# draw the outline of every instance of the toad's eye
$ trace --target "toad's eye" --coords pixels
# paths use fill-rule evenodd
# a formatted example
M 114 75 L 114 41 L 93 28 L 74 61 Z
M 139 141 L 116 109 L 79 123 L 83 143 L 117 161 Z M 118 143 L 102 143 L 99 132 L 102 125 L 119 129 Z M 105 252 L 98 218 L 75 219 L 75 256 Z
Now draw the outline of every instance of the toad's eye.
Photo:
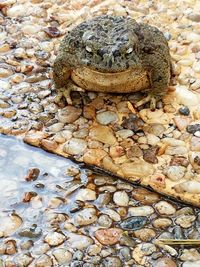
M 126 54 L 128 54 L 132 53 L 133 49 L 134 48 L 130 47 L 126 50 Z
M 88 46 L 86 46 L 86 51 L 90 53 L 92 52 L 92 48 Z

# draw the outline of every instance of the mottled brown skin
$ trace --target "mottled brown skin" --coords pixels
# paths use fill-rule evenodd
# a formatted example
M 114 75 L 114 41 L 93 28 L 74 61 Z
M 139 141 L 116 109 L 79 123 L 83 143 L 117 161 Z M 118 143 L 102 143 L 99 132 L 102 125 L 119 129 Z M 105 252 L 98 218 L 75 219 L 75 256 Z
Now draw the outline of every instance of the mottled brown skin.
M 156 100 L 160 100 L 166 92 L 170 79 L 170 57 L 168 44 L 162 32 L 155 27 L 146 24 L 138 23 L 133 19 L 128 17 L 103 15 L 82 23 L 67 34 L 62 41 L 60 47 L 57 57 L 54 64 L 54 79 L 56 88 L 65 95 L 68 103 L 71 103 L 70 92 L 76 86 L 72 83 L 73 77 L 72 73 L 78 70 L 88 70 L 97 72 L 104 75 L 112 74 L 110 79 L 115 79 L 115 74 L 124 73 L 130 70 L 133 75 L 135 70 L 144 71 L 147 75 L 149 81 L 141 90 L 146 86 L 148 90 L 148 96 L 143 102 L 151 100 L 151 107 L 155 108 Z M 101 88 L 97 86 L 94 91 L 124 93 L 138 91 L 137 84 L 134 85 L 134 80 L 132 80 L 133 88 L 129 88 L 125 91 L 121 88 L 113 88 L 109 90 L 110 86 Z M 84 80 L 84 73 L 81 83 L 86 90 L 92 90 Z

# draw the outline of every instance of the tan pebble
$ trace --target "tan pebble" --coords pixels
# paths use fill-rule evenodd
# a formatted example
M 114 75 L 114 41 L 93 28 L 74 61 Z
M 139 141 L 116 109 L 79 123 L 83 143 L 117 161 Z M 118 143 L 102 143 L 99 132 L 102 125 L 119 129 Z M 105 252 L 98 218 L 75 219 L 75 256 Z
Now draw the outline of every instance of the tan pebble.
M 118 228 L 111 228 L 107 229 L 102 229 L 98 230 L 95 232 L 95 236 L 101 244 L 106 245 L 113 245 L 119 242 L 121 235 L 122 237 L 123 230 L 122 230 Z
M 58 144 L 53 140 L 43 139 L 41 142 L 41 144 L 42 148 L 48 151 L 54 151 L 55 153 L 56 148 L 57 150 Z
M 7 43 L 5 44 L 0 45 L 0 52 L 8 52 L 10 49 L 10 47 Z
M 38 131 L 39 132 L 29 131 L 31 132 L 27 132 L 23 140 L 24 140 L 24 142 L 38 147 L 40 144 L 42 139 L 46 138 L 47 136 L 48 138 L 48 134 L 46 133 L 45 133 Z
M 125 153 L 125 151 L 123 147 L 119 146 L 111 146 L 110 149 L 109 153 L 112 158 L 119 157 L 123 156 Z
M 114 145 L 117 141 L 112 130 L 107 126 L 103 126 L 99 125 L 91 128 L 89 135 L 93 140 L 99 141 L 109 145 Z
M 108 154 L 103 150 L 101 149 L 96 148 L 98 149 L 87 149 L 87 150 L 83 157 L 84 162 L 88 164 L 93 164 L 98 166 L 102 165 L 101 164 L 102 159 Z
M 170 219 L 166 218 L 159 218 L 153 221 L 153 225 L 156 229 L 160 228 L 158 229 L 164 229 L 168 227 L 172 224 L 172 221 Z
M 138 238 L 144 242 L 147 242 L 153 239 L 156 235 L 155 231 L 152 229 L 145 228 L 138 230 L 134 231 L 134 235 L 137 239 Z
M 191 118 L 176 116 L 172 119 L 174 119 L 175 124 L 180 131 L 181 131 L 185 130 L 188 125 L 190 124 L 191 120 Z
M 121 166 L 121 170 L 125 177 L 130 178 L 136 179 L 136 177 L 139 178 L 143 178 L 141 177 L 152 175 L 154 171 L 154 167 L 150 164 L 141 159 L 135 159 L 135 161 L 131 163 L 123 163 Z
M 145 205 L 152 204 L 159 200 L 160 196 L 156 193 L 151 192 L 143 188 L 135 188 L 132 192 L 132 197 L 136 200 Z
M 195 119 L 200 120 L 200 106 L 199 106 L 193 111 L 193 115 Z
M 182 60 L 178 61 L 178 65 L 179 64 L 183 66 L 191 66 L 193 62 L 191 59 L 180 59 Z
M 162 257 L 164 258 L 159 258 L 161 259 L 157 260 L 154 267 L 177 267 L 177 264 L 171 259 L 167 257 Z
M 190 85 L 190 87 L 192 90 L 196 90 L 200 89 L 200 79 L 196 79 L 196 81 Z

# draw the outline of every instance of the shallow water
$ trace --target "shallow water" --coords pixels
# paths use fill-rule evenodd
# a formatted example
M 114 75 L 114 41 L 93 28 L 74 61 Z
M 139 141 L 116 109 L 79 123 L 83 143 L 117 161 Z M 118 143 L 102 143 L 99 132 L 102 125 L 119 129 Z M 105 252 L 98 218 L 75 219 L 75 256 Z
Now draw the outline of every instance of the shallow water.
M 0 209 L 6 209 L 10 207 L 21 200 L 22 192 L 30 188 L 30 184 L 26 182 L 24 178 L 27 173 L 27 169 L 35 167 L 40 169 L 40 176 L 37 182 L 42 182 L 48 171 L 48 177 L 51 177 L 51 182 L 55 182 L 55 175 L 60 181 L 67 178 L 63 173 L 65 169 L 71 166 L 75 166 L 76 165 L 69 160 L 60 157 L 46 152 L 42 150 L 25 144 L 20 140 L 11 137 L 0 135 Z

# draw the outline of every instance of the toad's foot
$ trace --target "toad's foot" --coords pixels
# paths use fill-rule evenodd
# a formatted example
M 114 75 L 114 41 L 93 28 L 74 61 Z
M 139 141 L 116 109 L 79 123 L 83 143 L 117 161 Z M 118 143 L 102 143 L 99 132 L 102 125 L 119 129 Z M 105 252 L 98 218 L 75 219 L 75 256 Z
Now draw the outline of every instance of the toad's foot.
M 150 102 L 150 108 L 153 112 L 156 108 L 156 104 L 161 98 L 160 96 L 156 96 L 151 94 L 150 92 L 147 96 L 148 97 L 146 97 L 139 101 L 135 104 L 136 107 L 140 107 L 140 106 L 145 104 L 149 102 Z
M 65 98 L 68 105 L 72 105 L 73 102 L 70 95 L 72 91 L 85 92 L 85 90 L 80 87 L 79 87 L 72 82 L 70 82 L 72 81 L 68 82 L 66 86 L 58 89 L 58 93 L 55 100 L 56 103 L 59 103 L 63 96 Z

